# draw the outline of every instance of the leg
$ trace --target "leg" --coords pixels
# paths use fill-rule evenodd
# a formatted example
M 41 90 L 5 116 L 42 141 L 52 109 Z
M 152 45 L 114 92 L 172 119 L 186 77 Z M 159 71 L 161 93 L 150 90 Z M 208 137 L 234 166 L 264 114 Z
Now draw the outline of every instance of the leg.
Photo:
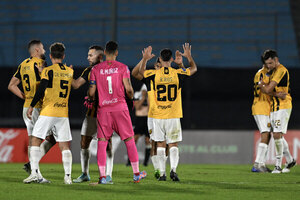
M 99 183 L 101 183 L 105 184 L 106 182 L 105 170 L 106 166 L 106 152 L 108 141 L 104 138 L 98 138 L 97 158 L 97 162 L 98 164 L 100 176 Z
M 164 141 L 158 141 L 157 144 L 157 158 L 159 166 L 160 173 L 160 177 L 159 180 L 165 181 L 166 179 L 165 173 L 166 165 L 165 158 L 166 146 L 166 142 Z
M 268 145 L 270 138 L 270 133 L 268 132 L 264 132 L 262 133 L 261 134 L 261 140 L 258 146 L 257 150 L 256 157 L 254 165 L 252 169 L 252 172 L 266 172 L 260 168 L 265 166 L 265 157 L 268 149 Z
M 145 152 L 145 156 L 143 165 L 146 166 L 148 165 L 148 162 L 150 157 L 151 149 L 151 145 L 149 136 L 145 136 L 145 147 L 146 145 Z
M 275 144 L 276 156 L 276 161 L 275 168 L 272 173 L 281 173 L 282 169 L 281 171 L 281 167 L 283 154 L 283 146 L 282 133 L 278 132 L 277 132 L 273 133 L 273 135 Z
M 179 181 L 179 179 L 177 175 L 176 171 L 179 161 L 179 156 L 178 143 L 176 142 L 174 143 L 170 143 L 168 144 L 169 148 L 170 165 L 171 166 L 170 177 L 173 181 Z
M 59 142 L 59 147 L 61 151 L 62 155 L 62 160 L 65 173 L 64 182 L 66 184 L 72 184 L 71 176 L 72 166 L 72 154 L 70 150 L 70 143 L 69 141 L 67 142 Z
M 114 154 L 112 148 L 112 138 L 110 138 L 108 142 L 108 143 L 106 151 L 107 158 L 106 163 L 106 180 L 108 183 L 112 183 L 112 176 L 113 166 L 113 162 Z
M 23 180 L 24 183 L 39 182 L 41 181 L 39 180 L 43 178 L 41 177 L 39 177 L 39 161 L 41 156 L 40 147 L 41 142 L 42 144 L 42 139 L 32 136 L 31 141 L 30 156 L 31 173 L 29 177 Z

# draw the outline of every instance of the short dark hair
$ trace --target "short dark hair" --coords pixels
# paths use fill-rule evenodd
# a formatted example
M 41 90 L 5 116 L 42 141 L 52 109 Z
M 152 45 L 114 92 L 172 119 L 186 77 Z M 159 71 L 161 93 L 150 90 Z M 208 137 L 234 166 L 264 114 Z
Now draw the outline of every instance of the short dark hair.
M 111 54 L 115 53 L 116 50 L 118 50 L 118 46 L 117 42 L 113 41 L 110 41 L 106 43 L 105 50 L 108 54 Z
M 278 55 L 276 51 L 271 49 L 269 49 L 265 51 L 264 52 L 262 56 L 263 62 L 264 64 L 264 61 L 268 60 L 270 58 L 274 59 L 276 56 L 278 59 Z
M 104 51 L 104 50 L 101 46 L 95 45 L 92 46 L 91 47 L 90 45 L 89 50 L 94 49 L 98 51 Z
M 28 44 L 28 50 L 34 45 L 43 43 L 39 40 L 37 39 L 33 39 L 35 40 L 31 40 Z
M 162 50 L 161 49 L 160 55 L 163 61 L 167 62 L 168 60 L 169 62 L 172 56 L 172 51 L 170 49 L 166 48 Z
M 93 50 L 97 51 L 101 51 L 101 53 L 99 54 L 103 55 L 104 50 L 101 46 L 95 45 L 91 46 L 90 45 L 89 50 L 95 49 Z
M 53 43 L 50 47 L 50 53 L 52 57 L 52 58 L 61 59 L 62 59 L 64 55 L 65 47 L 63 43 L 55 42 L 57 43 Z

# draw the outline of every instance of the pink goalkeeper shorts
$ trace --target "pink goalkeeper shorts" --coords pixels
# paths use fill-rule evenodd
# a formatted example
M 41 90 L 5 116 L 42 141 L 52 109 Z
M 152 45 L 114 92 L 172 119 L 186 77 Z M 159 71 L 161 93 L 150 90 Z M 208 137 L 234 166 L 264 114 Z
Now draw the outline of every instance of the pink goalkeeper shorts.
M 128 110 L 122 110 L 124 111 L 106 112 L 101 112 L 101 111 L 97 113 L 97 137 L 100 138 L 105 138 L 107 141 L 112 135 L 114 130 L 120 137 L 122 141 L 130 137 L 134 136 L 131 119 Z

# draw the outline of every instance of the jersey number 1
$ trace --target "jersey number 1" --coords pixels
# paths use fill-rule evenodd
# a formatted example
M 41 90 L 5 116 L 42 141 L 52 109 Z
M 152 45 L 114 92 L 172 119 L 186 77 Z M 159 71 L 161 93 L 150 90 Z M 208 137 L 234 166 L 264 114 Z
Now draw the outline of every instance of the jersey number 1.
M 114 93 L 113 92 L 112 87 L 112 77 L 111 76 L 107 76 L 108 85 L 109 93 L 110 94 Z

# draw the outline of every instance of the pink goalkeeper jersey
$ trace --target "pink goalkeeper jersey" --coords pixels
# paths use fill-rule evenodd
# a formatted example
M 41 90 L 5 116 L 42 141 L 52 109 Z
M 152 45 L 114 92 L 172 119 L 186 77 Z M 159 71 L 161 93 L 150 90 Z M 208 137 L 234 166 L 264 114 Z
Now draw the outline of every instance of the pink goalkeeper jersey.
M 99 101 L 99 112 L 113 112 L 117 111 L 128 110 L 125 98 L 125 94 L 123 82 L 123 78 L 130 78 L 130 71 L 126 65 L 117 61 L 105 61 L 98 64 L 93 67 L 90 77 L 90 81 L 95 81 L 98 93 Z

